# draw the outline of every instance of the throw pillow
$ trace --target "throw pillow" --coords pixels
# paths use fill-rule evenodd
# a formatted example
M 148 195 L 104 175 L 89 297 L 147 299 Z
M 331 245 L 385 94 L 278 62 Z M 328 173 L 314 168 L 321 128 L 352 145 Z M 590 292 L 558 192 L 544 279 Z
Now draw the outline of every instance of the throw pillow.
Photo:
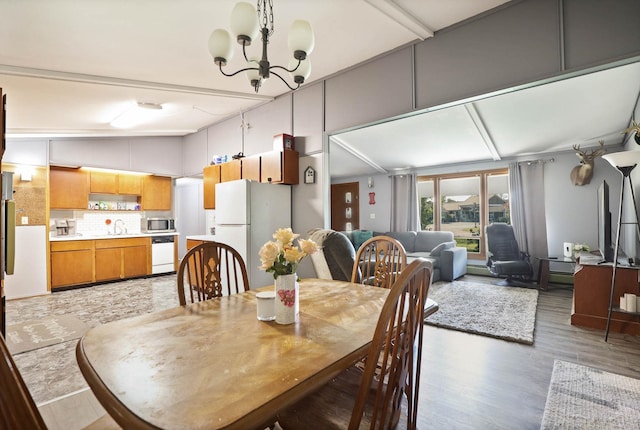
M 431 250 L 430 255 L 431 256 L 435 257 L 440 256 L 441 252 L 446 249 L 453 248 L 455 245 L 455 241 L 450 241 L 452 242 L 445 242 L 441 243 L 435 247 Z
M 364 230 L 354 230 L 353 232 L 352 230 L 353 244 L 356 251 L 357 251 L 364 242 L 369 239 L 373 237 L 373 233 L 372 231 Z

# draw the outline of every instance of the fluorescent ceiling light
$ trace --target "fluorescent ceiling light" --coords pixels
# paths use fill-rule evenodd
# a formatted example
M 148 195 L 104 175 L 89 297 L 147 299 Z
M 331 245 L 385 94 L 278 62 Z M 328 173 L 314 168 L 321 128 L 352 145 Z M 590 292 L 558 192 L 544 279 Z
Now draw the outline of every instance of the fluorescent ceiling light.
M 152 121 L 162 115 L 162 105 L 153 103 L 141 103 L 139 102 L 130 106 L 114 119 L 110 123 L 111 126 L 117 128 L 131 128 L 144 123 Z

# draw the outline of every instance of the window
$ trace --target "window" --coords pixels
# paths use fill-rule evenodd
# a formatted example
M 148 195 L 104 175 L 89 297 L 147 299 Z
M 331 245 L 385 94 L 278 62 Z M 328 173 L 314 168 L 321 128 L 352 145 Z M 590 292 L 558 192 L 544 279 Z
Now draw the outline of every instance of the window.
M 470 258 L 485 259 L 484 226 L 494 222 L 503 222 L 510 223 L 509 204 L 508 173 L 506 169 L 451 175 L 429 176 L 422 176 L 418 177 L 417 189 L 420 206 L 421 230 L 437 230 L 452 231 L 458 246 L 466 247 Z

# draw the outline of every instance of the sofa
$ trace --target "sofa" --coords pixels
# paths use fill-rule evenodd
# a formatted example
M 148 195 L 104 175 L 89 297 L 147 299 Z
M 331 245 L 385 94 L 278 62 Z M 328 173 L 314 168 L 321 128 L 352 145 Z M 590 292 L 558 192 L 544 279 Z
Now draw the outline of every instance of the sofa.
M 350 280 L 351 273 L 355 258 L 356 251 L 367 239 L 377 235 L 386 235 L 399 241 L 405 249 L 408 263 L 419 257 L 425 258 L 432 261 L 434 269 L 433 276 L 433 281 L 452 281 L 466 274 L 467 268 L 467 250 L 463 247 L 457 247 L 452 232 L 440 231 L 377 232 L 362 230 L 336 232 L 332 230 L 316 229 L 309 232 L 309 238 L 314 240 L 321 248 L 320 252 L 313 254 L 311 257 L 317 276 L 331 279 Z

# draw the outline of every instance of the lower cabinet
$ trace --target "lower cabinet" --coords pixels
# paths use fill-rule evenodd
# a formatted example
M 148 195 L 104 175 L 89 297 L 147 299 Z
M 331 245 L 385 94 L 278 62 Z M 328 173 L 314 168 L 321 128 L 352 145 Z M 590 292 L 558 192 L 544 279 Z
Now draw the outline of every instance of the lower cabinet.
M 52 289 L 56 288 L 143 276 L 151 274 L 151 238 L 136 238 L 105 239 L 74 241 L 51 242 L 51 285 Z
M 94 241 L 66 241 L 62 242 L 51 242 L 50 248 L 51 270 L 51 287 L 54 288 L 71 285 L 90 283 L 94 281 Z

